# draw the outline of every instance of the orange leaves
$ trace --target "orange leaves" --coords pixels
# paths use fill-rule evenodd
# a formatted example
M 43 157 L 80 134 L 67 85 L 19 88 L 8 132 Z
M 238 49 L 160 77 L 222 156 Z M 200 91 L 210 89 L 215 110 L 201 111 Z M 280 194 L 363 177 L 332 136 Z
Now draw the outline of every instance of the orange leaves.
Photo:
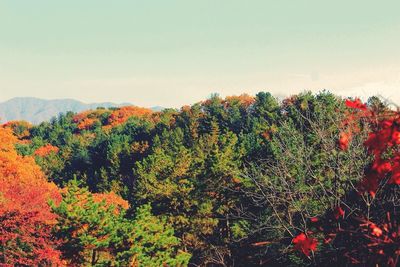
M 0 127 L 0 151 L 8 152 L 14 150 L 14 146 L 17 141 L 17 138 L 13 135 L 12 130 L 8 128 L 6 129 L 3 128 L 2 130 Z
M 34 155 L 42 157 L 45 157 L 51 154 L 52 153 L 58 153 L 59 149 L 59 148 L 50 144 L 48 144 L 39 148 L 34 151 Z
M 47 182 L 45 177 L 39 167 L 35 163 L 33 158 L 19 156 L 14 149 L 12 142 L 16 140 L 9 136 L 10 133 L 3 129 L 0 129 L 0 137 L 3 147 L 8 147 L 8 150 L 0 150 L 0 188 L 4 201 L 0 205 L 0 210 L 4 211 L 9 209 L 26 210 L 34 210 L 38 212 L 38 215 L 45 213 L 50 216 L 47 203 L 48 198 L 59 198 L 57 187 L 53 184 Z
M 126 210 L 127 209 L 129 208 L 129 203 L 118 195 L 113 192 L 108 193 L 94 194 L 93 193 L 93 198 L 94 202 L 98 202 L 105 201 L 105 202 L 107 205 L 108 206 L 112 205 L 116 207 L 120 207 Z
M 340 132 L 338 143 L 340 149 L 343 150 L 347 150 L 349 146 L 349 141 L 351 140 L 351 136 L 350 133 L 342 132 L 341 134 Z
M 51 213 L 49 206 L 47 203 L 48 199 L 60 200 L 60 196 L 57 187 L 52 183 L 47 182 L 45 176 L 37 165 L 32 157 L 23 157 L 17 154 L 14 148 L 15 137 L 12 136 L 8 129 L 0 128 L 0 139 L 1 143 L 0 156 L 0 237 L 3 248 L 3 252 L 8 254 L 7 263 L 11 263 L 19 266 L 21 264 L 30 266 L 49 265 L 44 263 L 62 264 L 58 261 L 60 255 L 58 251 L 54 249 L 54 242 L 50 237 L 50 229 L 49 224 L 55 223 L 55 215 Z M 22 249 L 19 242 L 25 244 Z
M 371 231 L 371 235 L 378 237 L 382 236 L 383 232 L 381 228 L 380 230 L 379 226 L 378 228 L 376 224 L 372 223 L 369 226 L 369 227 Z
M 239 96 L 227 96 L 224 101 L 223 100 L 225 106 L 229 107 L 233 102 L 237 102 L 241 105 L 247 108 L 255 102 L 255 98 L 247 94 L 243 94 Z
M 72 118 L 73 122 L 77 124 L 77 128 L 80 130 L 87 130 L 91 129 L 94 124 L 101 121 L 100 120 L 101 116 L 105 113 L 110 113 L 110 110 L 106 109 L 99 109 L 95 110 L 91 110 L 85 111 L 77 114 Z
M 233 183 L 236 184 L 241 184 L 242 182 L 242 180 L 241 179 L 237 177 L 233 177 L 232 180 Z
M 153 112 L 152 110 L 145 108 L 138 107 L 134 106 L 125 106 L 127 107 L 122 107 L 113 111 L 110 116 L 108 120 L 108 124 L 112 127 L 125 123 L 130 117 L 144 117 L 149 116 L 154 113 Z
M 307 236 L 303 232 L 291 240 L 294 246 L 294 249 L 302 253 L 307 256 L 309 256 L 312 251 L 316 251 L 318 243 L 318 242 L 315 238 L 311 238 Z
M 82 112 L 75 115 L 72 119 L 74 123 L 78 123 L 85 119 L 85 117 L 86 119 L 89 113 L 90 115 L 90 111 L 85 111 L 87 112 Z
M 77 126 L 79 130 L 86 130 L 91 128 L 94 124 L 94 123 L 98 121 L 97 119 L 93 118 L 84 118 L 83 120 L 79 122 Z
M 267 140 L 271 140 L 271 135 L 270 131 L 266 131 L 262 133 L 261 134 L 261 135 L 263 138 Z
M 245 108 L 247 108 L 253 104 L 255 103 L 255 98 L 247 94 L 241 94 L 243 95 L 235 96 L 228 96 L 224 99 L 218 96 L 213 97 L 213 99 L 208 99 L 202 102 L 201 101 L 202 106 L 209 106 L 214 102 L 212 101 L 216 101 L 220 104 L 225 108 L 229 108 L 231 107 L 239 104 L 241 106 Z M 185 110 L 188 108 L 184 106 Z
M 2 125 L 3 128 L 10 128 L 18 139 L 22 139 L 27 138 L 30 136 L 30 132 L 29 131 L 32 127 L 32 126 L 29 122 L 23 121 L 10 121 Z
M 39 214 L 44 211 L 49 212 L 47 202 L 48 198 L 59 198 L 57 187 L 53 184 L 47 182 L 45 177 L 40 168 L 35 163 L 34 159 L 30 157 L 23 157 L 17 154 L 13 147 L 13 144 L 2 143 L 2 146 L 12 146 L 8 151 L 0 150 L 0 189 L 4 199 L 5 199 L 0 205 L 0 210 L 17 209 L 22 211 L 25 210 L 35 210 L 39 212 Z M 16 141 L 12 138 L 4 138 L 7 134 L 4 129 L 0 129 L 0 136 L 2 141 Z
M 93 125 L 101 121 L 101 117 L 104 115 L 107 115 L 111 113 L 111 110 L 107 109 L 98 109 L 94 110 L 89 110 L 76 114 L 73 118 L 73 122 L 77 124 L 77 128 L 80 130 L 87 130 L 91 129 Z
M 155 113 L 150 109 L 133 106 L 126 106 L 113 110 L 109 116 L 106 123 L 103 126 L 103 130 L 107 131 L 112 129 L 114 127 L 122 124 L 126 122 L 129 118 L 134 117 L 145 117 L 149 118 L 152 116 L 152 120 L 157 119 L 155 115 L 159 113 Z M 79 117 L 81 120 L 78 128 L 82 129 L 86 127 L 90 127 L 97 121 L 88 120 L 84 121 L 83 117 Z M 112 110 L 108 110 L 109 113 Z
M 74 205 L 77 205 L 81 207 L 84 207 L 88 202 L 88 197 L 91 196 L 94 203 L 99 203 L 104 202 L 103 208 L 107 209 L 108 207 L 113 206 L 114 211 L 117 215 L 119 213 L 121 209 L 126 210 L 129 208 L 129 203 L 118 195 L 113 192 L 105 193 L 90 193 L 86 190 L 84 194 L 76 194 L 75 196 L 78 200 L 76 204 Z M 64 194 L 70 190 L 70 186 L 69 188 L 68 186 L 60 190 L 61 193 Z

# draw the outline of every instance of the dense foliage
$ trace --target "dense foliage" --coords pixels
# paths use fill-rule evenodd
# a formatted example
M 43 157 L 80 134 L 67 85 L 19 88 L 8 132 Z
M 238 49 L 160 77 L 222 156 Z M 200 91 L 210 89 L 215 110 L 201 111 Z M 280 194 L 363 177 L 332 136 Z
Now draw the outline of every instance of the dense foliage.
M 31 157 L 22 157 L 16 153 L 14 146 L 17 141 L 10 130 L 1 128 L 0 133 L 0 240 L 0 263 L 21 266 L 33 266 L 41 264 L 45 265 L 50 264 L 60 264 L 60 254 L 55 248 L 56 241 L 51 236 L 50 230 L 56 219 L 47 204 L 47 199 L 51 198 L 59 202 L 60 197 L 56 186 L 52 183 L 47 182 L 43 173 Z
M 400 133 L 398 113 L 390 110 L 378 99 L 373 97 L 365 105 L 358 99 L 345 101 L 327 92 L 317 94 L 305 93 L 279 101 L 267 93 L 262 92 L 253 97 L 246 95 L 223 98 L 214 95 L 207 100 L 190 106 L 158 112 L 136 107 L 92 110 L 77 114 L 70 112 L 36 126 L 21 122 L 13 122 L 3 125 L 1 132 L 1 179 L 0 211 L 2 231 L 9 231 L 2 236 L 0 263 L 33 265 L 122 266 L 283 266 L 315 265 L 324 266 L 379 264 L 397 266 L 400 255 L 399 196 L 400 170 L 398 146 Z M 38 232 L 42 244 L 23 233 L 36 226 L 24 217 L 40 215 L 37 228 L 42 224 L 51 225 Z M 38 204 L 17 209 L 6 205 L 9 201 Z M 24 186 L 24 181 L 33 182 L 40 178 L 40 186 Z M 34 258 L 38 250 L 53 256 Z M 12 221 L 28 224 L 5 228 Z M 11 254 L 17 247 L 20 254 Z M 49 193 L 40 195 L 36 190 Z

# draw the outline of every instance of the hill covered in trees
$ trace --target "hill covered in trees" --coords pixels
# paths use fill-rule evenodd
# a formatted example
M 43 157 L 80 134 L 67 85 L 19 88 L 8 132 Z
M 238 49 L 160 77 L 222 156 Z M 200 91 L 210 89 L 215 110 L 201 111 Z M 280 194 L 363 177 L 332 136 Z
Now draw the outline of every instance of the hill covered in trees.
M 377 97 L 371 97 L 366 105 L 357 99 L 342 99 L 328 92 L 299 94 L 279 101 L 267 92 L 261 92 L 254 97 L 246 95 L 221 98 L 216 95 L 204 101 L 179 109 L 166 109 L 160 112 L 132 106 L 89 110 L 80 113 L 68 112 L 35 126 L 19 121 L 6 122 L 0 129 L 0 190 L 0 263 L 27 266 L 317 266 L 397 266 L 400 254 L 399 190 L 400 178 L 400 125 L 398 113 L 389 109 Z

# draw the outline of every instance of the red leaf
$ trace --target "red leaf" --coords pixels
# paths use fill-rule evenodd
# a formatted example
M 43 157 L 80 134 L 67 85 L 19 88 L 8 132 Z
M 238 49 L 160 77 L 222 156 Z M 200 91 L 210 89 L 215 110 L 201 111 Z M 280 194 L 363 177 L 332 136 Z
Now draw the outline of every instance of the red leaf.
M 367 110 L 367 106 L 364 104 L 360 102 L 362 101 L 358 98 L 357 97 L 354 101 L 348 100 L 345 101 L 345 105 L 349 108 L 357 109 L 362 110 Z
M 298 251 L 303 253 L 304 255 L 309 256 L 311 252 L 312 251 L 316 251 L 317 245 L 318 245 L 318 241 L 314 238 L 310 238 L 308 237 L 303 233 L 300 234 L 294 238 L 293 238 L 292 242 L 294 245 L 294 249 Z
M 374 162 L 372 166 L 372 170 L 373 169 L 379 174 L 384 175 L 389 172 L 392 171 L 392 166 L 390 162 L 386 160 L 382 160 L 382 159 L 378 157 Z
M 344 218 L 345 212 L 341 207 L 337 207 L 334 211 L 334 216 L 337 221 L 340 218 Z

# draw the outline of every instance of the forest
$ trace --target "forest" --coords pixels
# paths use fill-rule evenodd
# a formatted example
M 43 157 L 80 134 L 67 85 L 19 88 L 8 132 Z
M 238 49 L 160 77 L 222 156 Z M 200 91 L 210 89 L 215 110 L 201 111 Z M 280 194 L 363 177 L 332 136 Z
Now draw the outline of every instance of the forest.
M 68 112 L 36 126 L 23 121 L 10 121 L 0 126 L 0 266 L 248 266 L 400 266 L 400 113 L 377 97 L 371 96 L 366 103 L 357 98 L 341 98 L 325 90 L 319 93 L 304 92 L 279 101 L 268 92 L 261 92 L 254 96 L 244 95 L 222 98 L 217 95 L 189 106 L 157 112 L 141 107 L 98 108 L 80 113 Z

